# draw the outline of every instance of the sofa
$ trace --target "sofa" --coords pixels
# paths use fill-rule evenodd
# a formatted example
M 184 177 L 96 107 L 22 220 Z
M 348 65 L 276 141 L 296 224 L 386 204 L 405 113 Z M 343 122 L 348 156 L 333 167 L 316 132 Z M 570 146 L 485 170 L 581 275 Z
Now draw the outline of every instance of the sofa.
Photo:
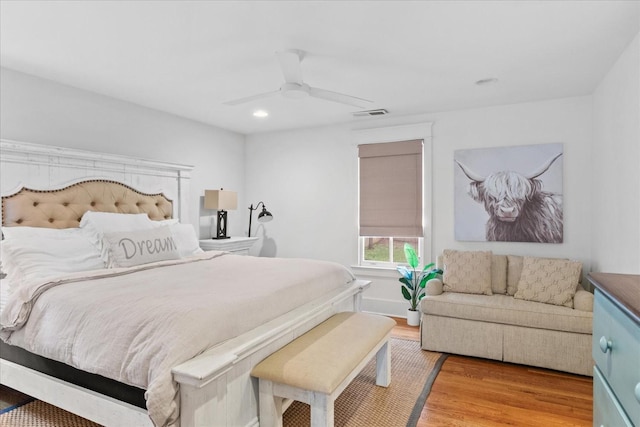
M 442 278 L 430 280 L 426 285 L 426 295 L 421 301 L 421 346 L 426 350 L 478 357 L 551 369 L 592 377 L 593 362 L 591 357 L 593 295 L 581 286 L 582 266 L 580 262 L 562 259 L 493 254 L 489 251 L 462 251 L 446 250 L 438 257 L 436 265 L 443 270 Z

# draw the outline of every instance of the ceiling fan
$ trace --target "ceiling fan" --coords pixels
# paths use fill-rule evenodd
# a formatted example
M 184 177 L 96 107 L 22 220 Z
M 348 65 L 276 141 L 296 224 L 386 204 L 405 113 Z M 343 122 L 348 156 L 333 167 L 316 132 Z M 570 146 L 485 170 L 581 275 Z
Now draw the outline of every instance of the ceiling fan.
M 281 94 L 285 97 L 295 99 L 309 96 L 317 98 L 353 106 L 360 108 L 366 108 L 372 101 L 340 93 L 318 88 L 312 87 L 305 83 L 302 78 L 301 62 L 304 57 L 305 52 L 298 50 L 287 50 L 279 52 L 275 52 L 283 73 L 285 81 L 278 90 L 229 101 L 223 103 L 226 105 L 232 106 Z

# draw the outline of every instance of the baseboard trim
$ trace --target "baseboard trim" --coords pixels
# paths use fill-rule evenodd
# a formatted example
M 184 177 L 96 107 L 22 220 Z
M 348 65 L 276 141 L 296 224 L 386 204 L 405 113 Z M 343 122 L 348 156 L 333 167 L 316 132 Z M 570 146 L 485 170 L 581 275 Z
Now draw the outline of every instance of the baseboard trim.
M 362 301 L 362 311 L 378 314 L 403 318 L 406 318 L 406 312 L 409 307 L 408 303 L 389 299 L 369 298 L 363 296 Z

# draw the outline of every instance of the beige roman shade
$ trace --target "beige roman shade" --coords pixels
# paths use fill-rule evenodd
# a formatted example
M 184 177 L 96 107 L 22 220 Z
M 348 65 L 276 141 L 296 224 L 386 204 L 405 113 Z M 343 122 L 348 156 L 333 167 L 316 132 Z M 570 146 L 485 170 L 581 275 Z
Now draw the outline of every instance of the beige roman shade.
M 359 145 L 360 193 L 360 236 L 399 237 L 423 237 L 422 214 L 422 162 L 423 140 L 418 140 L 385 143 L 365 144 Z

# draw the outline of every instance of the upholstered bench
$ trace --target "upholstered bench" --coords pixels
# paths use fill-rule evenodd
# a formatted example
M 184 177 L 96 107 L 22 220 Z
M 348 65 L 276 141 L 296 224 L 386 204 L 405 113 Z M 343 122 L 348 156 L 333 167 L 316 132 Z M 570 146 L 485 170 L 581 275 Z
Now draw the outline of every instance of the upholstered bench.
M 334 401 L 372 358 L 376 354 L 376 384 L 385 387 L 389 386 L 391 378 L 389 338 L 396 321 L 386 317 L 362 313 L 344 312 L 333 316 L 303 335 L 297 338 L 256 365 L 252 371 L 253 376 L 259 378 L 259 410 L 261 427 L 282 427 L 283 399 L 291 399 L 309 404 L 311 408 L 311 427 L 334 426 Z

